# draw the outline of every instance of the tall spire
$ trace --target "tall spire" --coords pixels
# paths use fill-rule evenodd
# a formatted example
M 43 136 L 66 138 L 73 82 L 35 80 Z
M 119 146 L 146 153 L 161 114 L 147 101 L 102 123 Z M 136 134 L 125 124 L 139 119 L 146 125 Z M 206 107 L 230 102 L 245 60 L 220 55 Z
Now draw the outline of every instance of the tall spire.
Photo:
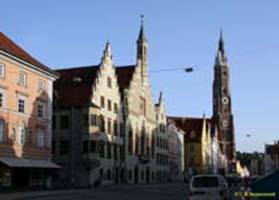
M 144 15 L 141 15 L 141 24 L 140 31 L 138 39 L 138 41 L 146 41 L 146 38 L 144 30 Z
M 220 29 L 220 34 L 218 44 L 218 48 L 216 58 L 216 64 L 220 64 L 228 62 L 227 61 L 227 59 L 225 54 L 225 50 L 224 43 L 223 35 L 222 26 Z
M 223 35 L 222 26 L 220 29 L 220 35 L 218 47 L 218 52 L 219 50 L 222 54 L 223 56 L 225 52 L 224 48 L 224 44 Z

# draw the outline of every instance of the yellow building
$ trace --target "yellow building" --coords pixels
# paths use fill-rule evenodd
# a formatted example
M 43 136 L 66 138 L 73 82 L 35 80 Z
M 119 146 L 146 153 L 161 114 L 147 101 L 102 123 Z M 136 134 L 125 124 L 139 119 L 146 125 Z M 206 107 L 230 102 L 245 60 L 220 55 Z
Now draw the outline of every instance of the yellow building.
M 184 139 L 184 150 L 185 170 L 193 172 L 194 171 L 198 173 L 204 173 L 212 171 L 212 164 L 211 160 L 212 160 L 211 154 L 212 148 L 212 142 L 211 131 L 212 119 L 206 119 L 205 116 L 202 118 L 178 117 L 171 117 L 171 116 L 167 118 L 174 121 L 177 128 L 179 128 L 185 132 Z

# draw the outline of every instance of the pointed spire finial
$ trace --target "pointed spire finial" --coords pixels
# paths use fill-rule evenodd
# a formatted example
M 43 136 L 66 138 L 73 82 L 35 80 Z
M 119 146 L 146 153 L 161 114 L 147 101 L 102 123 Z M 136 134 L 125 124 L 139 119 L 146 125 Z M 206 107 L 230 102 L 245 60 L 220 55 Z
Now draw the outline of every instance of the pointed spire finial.
M 110 57 L 111 58 L 112 57 L 112 53 L 111 46 L 110 42 L 107 40 L 104 52 L 104 57 Z
M 219 42 L 218 51 L 220 51 L 224 56 L 224 50 L 225 52 L 224 48 L 224 44 L 223 35 L 222 25 L 220 28 L 220 35 Z
M 142 13 L 140 17 L 141 17 L 141 26 L 139 35 L 138 40 L 146 40 L 146 39 L 144 31 L 144 16 Z
M 141 19 L 141 26 L 145 25 L 144 24 L 144 15 L 142 14 L 140 15 Z
M 159 103 L 161 103 L 163 99 L 163 93 L 164 92 L 160 91 L 159 99 Z

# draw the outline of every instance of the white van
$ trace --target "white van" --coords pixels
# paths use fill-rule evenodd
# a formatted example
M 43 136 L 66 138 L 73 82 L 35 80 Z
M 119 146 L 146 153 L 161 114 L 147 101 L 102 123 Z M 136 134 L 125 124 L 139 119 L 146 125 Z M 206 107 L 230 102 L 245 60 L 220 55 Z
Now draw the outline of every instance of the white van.
M 193 176 L 190 182 L 189 187 L 189 194 L 190 200 L 227 200 L 229 196 L 227 183 L 226 182 L 223 176 L 219 175 L 210 174 L 207 174 L 203 175 L 199 175 Z

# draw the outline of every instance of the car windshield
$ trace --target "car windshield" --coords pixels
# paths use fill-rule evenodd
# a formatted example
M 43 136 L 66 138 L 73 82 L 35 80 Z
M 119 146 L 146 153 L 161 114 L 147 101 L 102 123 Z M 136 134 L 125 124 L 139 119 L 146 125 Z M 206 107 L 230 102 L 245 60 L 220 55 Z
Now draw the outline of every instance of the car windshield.
M 196 177 L 195 179 L 194 177 L 193 183 L 193 187 L 218 187 L 219 185 L 218 178 L 216 177 Z

